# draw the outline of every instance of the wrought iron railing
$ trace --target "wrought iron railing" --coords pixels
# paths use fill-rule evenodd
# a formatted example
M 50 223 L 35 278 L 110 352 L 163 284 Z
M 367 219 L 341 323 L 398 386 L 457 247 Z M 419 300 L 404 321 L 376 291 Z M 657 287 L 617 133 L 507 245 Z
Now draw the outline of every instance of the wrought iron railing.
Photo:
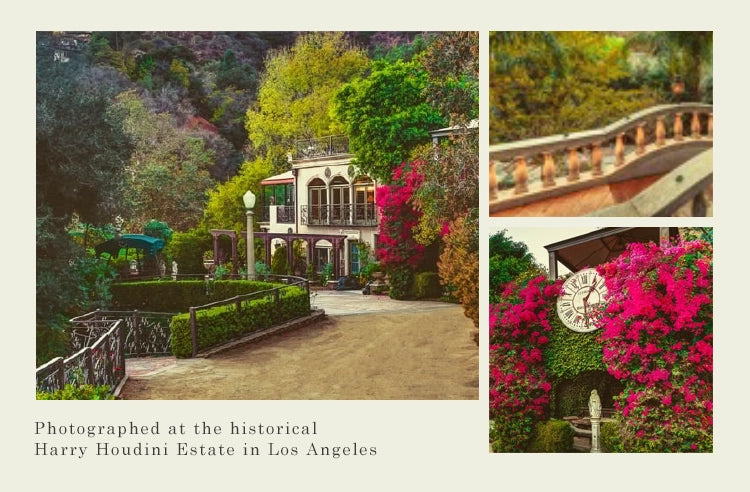
M 118 319 L 109 321 L 96 327 L 95 331 L 100 332 L 106 327 L 105 332 L 89 346 L 85 346 L 68 358 L 57 357 L 36 369 L 36 390 L 51 392 L 61 389 L 68 383 L 76 384 L 109 385 L 113 390 L 125 376 L 125 354 L 124 349 L 125 327 L 124 321 Z
M 92 340 L 97 338 L 112 321 L 122 319 L 125 324 L 125 330 L 124 349 L 126 356 L 165 355 L 171 353 L 170 342 L 170 322 L 175 313 L 146 312 L 137 310 L 129 311 L 106 311 L 98 310 L 93 312 L 71 319 L 70 341 L 74 350 L 78 350 L 90 344 Z
M 295 206 L 285 205 L 283 206 L 276 206 L 276 223 L 295 223 Z
M 377 226 L 378 222 L 375 205 L 373 204 L 344 204 L 340 205 L 302 205 L 300 208 L 300 220 L 303 225 L 358 226 Z
M 347 135 L 333 135 L 328 137 L 300 140 L 295 142 L 295 158 L 300 160 L 307 159 L 312 159 L 320 157 L 349 154 L 349 140 Z

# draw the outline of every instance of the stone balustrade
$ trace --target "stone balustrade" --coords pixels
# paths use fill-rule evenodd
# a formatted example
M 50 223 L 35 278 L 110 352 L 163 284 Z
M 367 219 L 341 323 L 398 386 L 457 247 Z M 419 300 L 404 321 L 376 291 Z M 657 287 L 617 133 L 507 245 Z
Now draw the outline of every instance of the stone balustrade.
M 620 169 L 650 153 L 669 147 L 688 144 L 699 140 L 710 146 L 713 138 L 713 109 L 711 105 L 698 103 L 684 103 L 652 107 L 625 117 L 603 128 L 567 134 L 525 140 L 490 146 L 489 177 L 489 191 L 490 211 L 528 203 L 538 194 L 542 197 L 558 195 L 607 182 L 609 176 L 617 174 Z M 511 202 L 503 206 L 504 201 Z

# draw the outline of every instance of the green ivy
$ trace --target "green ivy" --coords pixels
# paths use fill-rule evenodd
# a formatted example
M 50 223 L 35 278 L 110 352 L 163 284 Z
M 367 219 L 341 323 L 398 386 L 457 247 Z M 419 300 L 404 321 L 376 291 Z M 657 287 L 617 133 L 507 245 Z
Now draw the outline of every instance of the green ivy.
M 555 314 L 549 319 L 552 330 L 547 333 L 550 342 L 544 347 L 544 357 L 547 374 L 553 377 L 564 379 L 571 379 L 584 372 L 595 370 L 607 370 L 602 360 L 602 346 L 597 341 L 596 332 L 590 333 L 582 333 L 574 332 L 566 327 Z

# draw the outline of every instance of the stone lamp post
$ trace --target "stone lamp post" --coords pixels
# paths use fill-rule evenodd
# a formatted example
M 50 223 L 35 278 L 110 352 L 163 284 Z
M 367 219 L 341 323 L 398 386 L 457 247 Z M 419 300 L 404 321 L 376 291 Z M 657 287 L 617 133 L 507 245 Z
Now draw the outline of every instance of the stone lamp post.
M 255 205 L 256 197 L 249 189 L 243 196 L 243 200 L 246 211 L 247 223 L 247 280 L 255 279 L 254 239 L 253 226 L 253 209 Z

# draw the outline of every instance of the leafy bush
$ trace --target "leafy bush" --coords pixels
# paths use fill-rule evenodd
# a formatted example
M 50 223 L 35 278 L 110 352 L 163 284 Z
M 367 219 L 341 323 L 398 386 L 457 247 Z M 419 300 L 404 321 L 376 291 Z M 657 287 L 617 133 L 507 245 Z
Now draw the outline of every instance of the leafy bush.
M 276 248 L 272 255 L 270 268 L 272 273 L 278 275 L 286 275 L 290 273 L 290 268 L 287 256 L 287 246 L 283 245 L 277 248 Z
M 112 395 L 110 386 L 106 385 L 101 385 L 95 386 L 90 384 L 82 385 L 66 384 L 65 387 L 54 392 L 36 391 L 36 400 L 113 400 L 114 396 Z
M 528 452 L 541 452 L 545 453 L 560 452 L 572 452 L 574 431 L 568 422 L 560 420 L 550 420 L 537 423 L 534 434 L 528 448 Z
M 412 287 L 412 296 L 418 299 L 429 298 L 439 298 L 442 293 L 442 288 L 440 284 L 440 280 L 438 274 L 434 272 L 421 272 L 414 277 L 414 281 Z
M 205 268 L 203 264 L 203 252 L 207 250 L 212 250 L 213 246 L 213 241 L 211 235 L 205 230 L 194 229 L 184 233 L 175 232 L 166 248 L 166 254 L 178 263 L 179 273 L 186 274 L 205 273 Z
M 414 275 L 410 267 L 396 267 L 388 272 L 389 296 L 394 299 L 401 300 L 407 297 L 412 284 Z
M 467 317 L 471 319 L 475 327 L 479 327 L 479 297 L 478 280 L 479 262 L 478 229 L 463 217 L 458 217 L 449 224 L 450 232 L 442 238 L 445 246 L 438 262 L 438 269 L 441 281 L 445 285 L 451 296 L 458 300 L 461 304 Z
M 203 350 L 245 335 L 292 319 L 309 315 L 309 297 L 306 290 L 296 287 L 290 287 L 281 291 L 277 303 L 273 297 L 266 296 L 260 299 L 242 301 L 239 311 L 234 303 L 196 312 L 197 326 L 198 349 Z M 173 354 L 178 357 L 189 357 L 192 353 L 192 338 L 189 312 L 172 317 L 171 328 L 171 342 Z
M 602 422 L 600 429 L 600 445 L 603 452 L 611 453 L 618 452 L 623 452 L 622 444 L 620 436 L 620 425 L 616 422 Z
M 324 267 L 320 275 L 320 286 L 326 286 L 328 281 L 332 279 L 333 273 L 333 264 L 329 262 Z

